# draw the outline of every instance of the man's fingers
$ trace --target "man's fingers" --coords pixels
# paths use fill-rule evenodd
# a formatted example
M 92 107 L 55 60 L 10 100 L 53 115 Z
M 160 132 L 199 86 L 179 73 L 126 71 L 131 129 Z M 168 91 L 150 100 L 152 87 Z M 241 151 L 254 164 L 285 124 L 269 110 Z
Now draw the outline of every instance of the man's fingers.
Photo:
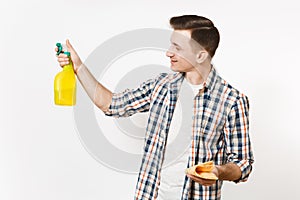
M 70 61 L 69 60 L 69 58 L 67 57 L 59 57 L 56 59 L 60 62 Z
M 59 62 L 59 65 L 62 67 L 69 64 L 69 61 L 64 61 L 66 62 Z
M 60 66 L 64 66 L 68 64 L 70 63 L 68 62 L 70 62 L 68 57 L 65 57 L 65 54 L 60 54 L 57 59 L 57 61 L 58 61 Z
M 190 174 L 187 174 L 188 177 L 194 181 L 199 182 L 198 178 Z
M 56 57 L 61 58 L 67 58 L 69 57 L 65 54 L 63 53 L 61 53 Z
M 214 184 L 216 182 L 213 180 L 209 180 L 200 178 L 190 174 L 188 174 L 186 175 L 194 181 L 204 186 L 209 186 Z

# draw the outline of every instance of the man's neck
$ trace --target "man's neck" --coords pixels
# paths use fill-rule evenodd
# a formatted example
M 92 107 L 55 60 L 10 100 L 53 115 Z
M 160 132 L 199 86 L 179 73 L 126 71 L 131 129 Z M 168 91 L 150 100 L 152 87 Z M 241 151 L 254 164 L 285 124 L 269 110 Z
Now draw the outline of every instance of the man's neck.
M 195 67 L 195 70 L 191 71 L 185 73 L 185 77 L 189 83 L 194 84 L 192 85 L 197 85 L 201 84 L 205 82 L 211 70 L 211 64 L 210 62 L 202 65 L 198 66 Z

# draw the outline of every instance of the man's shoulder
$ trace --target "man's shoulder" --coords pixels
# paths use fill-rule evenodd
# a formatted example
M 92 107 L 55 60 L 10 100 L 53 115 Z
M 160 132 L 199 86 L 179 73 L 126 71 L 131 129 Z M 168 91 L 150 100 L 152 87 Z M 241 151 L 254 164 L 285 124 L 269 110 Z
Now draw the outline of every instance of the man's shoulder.
M 249 99 L 248 98 L 242 91 L 241 91 L 232 85 L 220 76 L 218 75 L 216 83 L 216 88 L 220 91 L 224 92 L 229 99 L 235 101 L 240 99 L 241 98 Z
M 156 78 L 156 82 L 164 84 L 167 84 L 175 80 L 176 79 L 181 77 L 183 75 L 180 73 L 172 73 L 162 72 L 164 73 L 160 73 Z

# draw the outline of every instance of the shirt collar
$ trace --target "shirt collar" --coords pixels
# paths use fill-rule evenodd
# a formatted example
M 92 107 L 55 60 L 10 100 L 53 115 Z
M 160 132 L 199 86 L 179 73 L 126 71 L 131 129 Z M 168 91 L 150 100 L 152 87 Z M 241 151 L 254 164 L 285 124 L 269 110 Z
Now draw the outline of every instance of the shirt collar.
M 206 88 L 211 91 L 214 87 L 217 79 L 217 72 L 213 65 L 211 67 L 211 71 L 210 71 L 208 76 L 206 80 L 203 84 L 204 88 Z M 181 80 L 181 83 L 184 78 L 184 73 L 174 73 L 176 74 L 172 74 L 174 75 L 170 77 L 170 80 L 171 84 L 176 83 Z
M 184 77 L 184 73 L 181 73 L 180 72 L 173 74 L 170 78 L 170 82 L 171 84 L 176 83 L 181 80 L 182 81 Z
M 214 87 L 217 79 L 217 73 L 215 68 L 214 67 L 213 65 L 211 68 L 211 70 L 205 82 L 204 83 L 204 88 L 205 86 L 208 90 L 212 91 L 210 90 L 213 90 Z

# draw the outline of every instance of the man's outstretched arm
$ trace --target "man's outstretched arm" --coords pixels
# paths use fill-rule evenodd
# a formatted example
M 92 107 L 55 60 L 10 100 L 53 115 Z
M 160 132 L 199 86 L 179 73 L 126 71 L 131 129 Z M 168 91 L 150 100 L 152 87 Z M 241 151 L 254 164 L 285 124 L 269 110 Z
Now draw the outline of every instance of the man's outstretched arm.
M 75 50 L 67 39 L 66 44 L 69 52 L 71 53 L 71 57 L 73 64 L 74 71 L 77 76 L 78 79 L 90 98 L 96 106 L 100 108 L 104 113 L 108 110 L 111 103 L 112 97 L 112 92 L 105 87 L 95 79 L 95 78 L 88 69 L 82 62 L 80 58 Z M 69 59 L 67 55 L 63 54 L 59 54 L 61 55 L 58 55 L 58 61 L 61 67 L 69 63 Z

